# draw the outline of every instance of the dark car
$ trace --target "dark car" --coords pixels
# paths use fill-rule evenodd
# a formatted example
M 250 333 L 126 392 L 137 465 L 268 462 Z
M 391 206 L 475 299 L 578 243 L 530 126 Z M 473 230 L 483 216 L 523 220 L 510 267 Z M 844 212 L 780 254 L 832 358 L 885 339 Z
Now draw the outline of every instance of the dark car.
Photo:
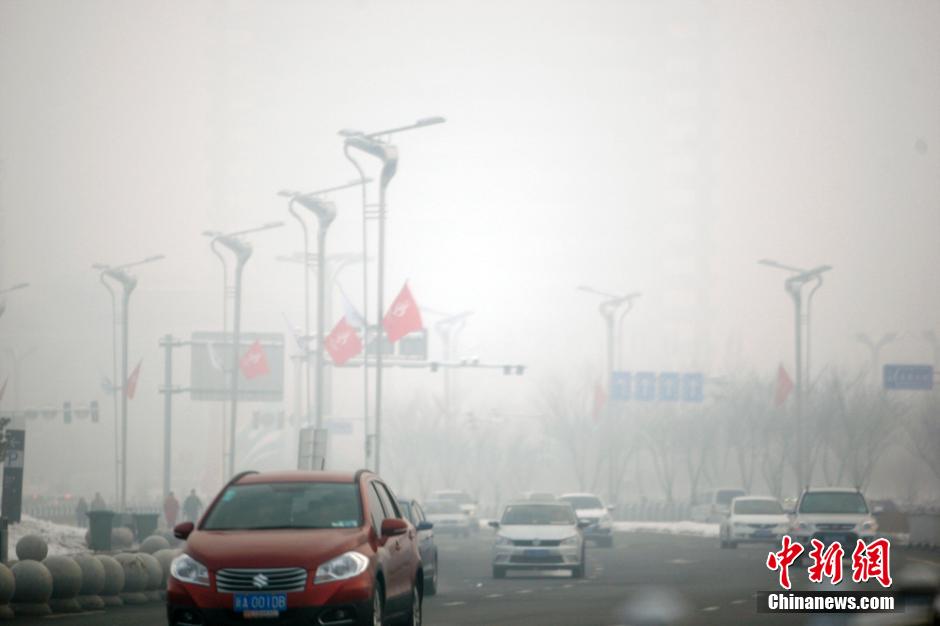
M 424 596 L 436 595 L 438 583 L 438 551 L 434 540 L 433 523 L 427 520 L 424 511 L 418 502 L 414 500 L 400 499 L 398 502 L 399 508 L 405 516 L 416 527 L 420 555 L 423 567 L 424 577 Z
M 169 626 L 203 626 L 251 623 L 256 618 L 265 624 L 276 619 L 278 624 L 335 626 L 355 624 L 381 625 L 391 618 L 420 625 L 424 574 L 418 551 L 417 532 L 398 507 L 396 498 L 378 476 L 364 469 L 354 473 L 296 471 L 269 473 L 248 472 L 237 475 L 221 491 L 195 526 L 191 521 L 177 526 L 173 532 L 186 543 L 183 553 L 172 562 L 167 591 L 167 611 Z

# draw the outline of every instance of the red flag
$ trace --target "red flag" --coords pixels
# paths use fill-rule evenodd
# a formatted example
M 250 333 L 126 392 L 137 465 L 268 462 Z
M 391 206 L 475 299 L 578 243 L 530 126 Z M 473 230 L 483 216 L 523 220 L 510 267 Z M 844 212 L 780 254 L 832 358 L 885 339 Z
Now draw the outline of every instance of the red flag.
M 139 377 L 142 360 L 137 363 L 137 365 L 128 378 L 125 387 L 125 391 L 127 398 L 132 399 L 134 398 Z
M 336 365 L 342 365 L 362 351 L 362 342 L 354 327 L 348 322 L 347 317 L 343 316 L 326 338 L 325 343 L 325 348 Z
M 785 403 L 794 386 L 793 382 L 781 363 L 778 368 L 777 382 L 775 396 L 775 405 L 779 406 Z
M 593 417 L 595 422 L 599 422 L 608 399 L 607 394 L 602 384 L 599 382 L 595 384 L 593 404 Z
M 389 341 L 393 343 L 408 333 L 423 329 L 423 325 L 419 308 L 406 283 L 386 314 L 383 320 L 383 326 Z
M 257 339 L 240 360 L 239 365 L 243 376 L 247 379 L 251 379 L 269 374 L 270 370 L 266 355 L 260 343 Z

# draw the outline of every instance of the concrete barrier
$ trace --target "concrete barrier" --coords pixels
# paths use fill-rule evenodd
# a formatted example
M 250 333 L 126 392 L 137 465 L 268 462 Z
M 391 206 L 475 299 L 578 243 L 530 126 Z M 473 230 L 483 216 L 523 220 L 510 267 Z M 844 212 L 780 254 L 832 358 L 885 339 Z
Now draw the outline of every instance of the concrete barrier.
M 53 579 L 52 575 L 43 563 L 32 560 L 22 560 L 14 565 L 12 569 L 15 582 L 15 587 L 12 599 L 12 605 L 16 613 L 22 615 L 47 615 L 52 613 L 49 603 L 53 588 Z
M 0 564 L 0 620 L 8 620 L 14 618 L 14 612 L 9 604 L 13 596 L 15 588 L 15 581 L 13 573 L 7 566 Z
M 120 606 L 124 604 L 119 594 L 124 590 L 125 579 L 124 570 L 120 563 L 113 557 L 106 555 L 95 555 L 95 559 L 101 563 L 104 569 L 104 582 L 100 594 L 102 600 L 106 606 Z
M 80 606 L 86 610 L 92 610 L 104 608 L 105 604 L 100 595 L 105 585 L 105 570 L 102 563 L 91 554 L 83 554 L 75 557 L 75 561 L 82 570 L 82 582 L 77 599 Z
M 48 553 L 48 547 L 46 541 L 38 535 L 31 534 L 23 537 L 16 543 L 16 553 L 19 560 L 23 561 L 28 560 L 39 561 L 43 561 L 46 557 Z
M 153 554 L 159 550 L 168 549 L 170 546 L 169 542 L 163 537 L 158 535 L 151 535 L 143 540 L 140 544 L 139 548 L 139 552 L 149 554 Z
M 54 613 L 68 613 L 81 612 L 82 608 L 77 601 L 77 597 L 82 585 L 82 571 L 78 564 L 71 558 L 67 556 L 48 556 L 43 562 L 53 578 L 53 589 L 49 604 Z
M 125 604 L 131 605 L 148 603 L 149 599 L 145 593 L 149 579 L 149 575 L 144 561 L 139 554 L 121 553 L 114 557 L 120 563 L 124 571 L 124 589 L 120 595 Z
M 153 555 L 161 565 L 162 575 L 160 586 L 161 592 L 161 596 L 165 598 L 167 585 L 170 574 L 170 567 L 173 560 L 181 553 L 181 549 L 167 549 L 158 551 Z
M 145 593 L 150 601 L 158 602 L 163 599 L 160 593 L 161 589 L 161 583 L 163 579 L 163 570 L 161 564 L 152 554 L 144 553 L 139 553 L 138 556 L 143 561 L 148 577 Z

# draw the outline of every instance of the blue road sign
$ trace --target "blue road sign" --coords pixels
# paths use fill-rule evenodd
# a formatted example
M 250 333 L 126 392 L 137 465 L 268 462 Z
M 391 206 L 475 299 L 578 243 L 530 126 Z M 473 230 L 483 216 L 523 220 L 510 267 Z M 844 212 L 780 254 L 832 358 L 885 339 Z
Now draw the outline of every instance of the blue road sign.
M 679 373 L 673 372 L 664 372 L 659 374 L 659 392 L 658 399 L 661 401 L 671 402 L 679 400 L 680 392 L 680 377 Z
M 613 401 L 629 401 L 631 398 L 632 377 L 630 372 L 620 371 L 616 371 L 611 373 L 610 390 L 610 399 Z
M 640 401 L 653 401 L 656 397 L 656 374 L 653 372 L 637 372 L 635 378 L 635 398 Z
M 682 377 L 681 387 L 682 401 L 687 402 L 702 402 L 704 398 L 704 377 L 702 373 L 684 373 Z
M 916 365 L 886 364 L 883 368 L 883 385 L 885 390 L 929 390 L 933 389 L 934 371 L 932 365 Z

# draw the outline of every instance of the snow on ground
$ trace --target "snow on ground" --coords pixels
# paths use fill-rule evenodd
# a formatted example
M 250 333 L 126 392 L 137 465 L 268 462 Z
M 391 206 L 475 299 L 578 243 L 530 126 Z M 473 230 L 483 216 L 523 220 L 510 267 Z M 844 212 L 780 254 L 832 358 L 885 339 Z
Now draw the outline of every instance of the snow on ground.
M 21 523 L 10 525 L 8 545 L 10 559 L 16 559 L 15 549 L 16 543 L 24 536 L 34 534 L 41 536 L 47 542 L 49 550 L 48 555 L 69 555 L 88 551 L 85 541 L 85 535 L 86 529 L 37 519 L 23 514 Z
M 613 526 L 615 531 L 622 532 L 649 532 L 667 534 L 687 535 L 718 538 L 719 533 L 719 524 L 687 521 L 669 522 L 646 522 L 624 521 L 614 521 Z

